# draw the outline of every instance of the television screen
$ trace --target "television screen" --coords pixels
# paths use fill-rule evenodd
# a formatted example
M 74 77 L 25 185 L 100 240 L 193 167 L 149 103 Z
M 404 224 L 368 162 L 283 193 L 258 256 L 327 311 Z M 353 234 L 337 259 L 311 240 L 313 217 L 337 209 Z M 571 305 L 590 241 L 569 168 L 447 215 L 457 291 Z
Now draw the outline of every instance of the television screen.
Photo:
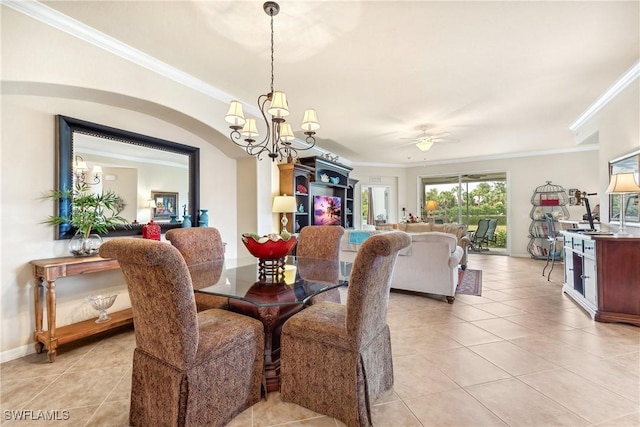
M 329 196 L 314 196 L 313 200 L 314 216 L 314 225 L 341 225 L 341 200 L 339 197 Z

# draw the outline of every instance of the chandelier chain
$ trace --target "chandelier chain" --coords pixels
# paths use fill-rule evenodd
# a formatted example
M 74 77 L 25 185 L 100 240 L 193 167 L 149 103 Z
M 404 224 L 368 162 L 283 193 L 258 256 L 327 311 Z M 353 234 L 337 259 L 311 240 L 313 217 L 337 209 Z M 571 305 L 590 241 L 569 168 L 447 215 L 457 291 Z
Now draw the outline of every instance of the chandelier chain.
M 273 26 L 274 21 L 273 14 L 270 14 L 271 28 L 271 93 L 273 93 L 274 89 L 274 24 Z

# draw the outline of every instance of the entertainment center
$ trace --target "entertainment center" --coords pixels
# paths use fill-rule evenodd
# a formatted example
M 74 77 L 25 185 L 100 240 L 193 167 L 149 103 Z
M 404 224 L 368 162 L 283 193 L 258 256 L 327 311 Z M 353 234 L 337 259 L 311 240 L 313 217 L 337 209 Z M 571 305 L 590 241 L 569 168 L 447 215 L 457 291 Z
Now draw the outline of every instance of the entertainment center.
M 280 194 L 295 195 L 298 210 L 291 214 L 287 214 L 287 219 L 293 226 L 294 232 L 299 232 L 302 227 L 309 225 L 340 225 L 345 228 L 354 228 L 354 191 L 357 181 L 348 177 L 353 168 L 318 156 L 299 158 L 299 163 L 286 163 L 277 165 L 280 171 Z

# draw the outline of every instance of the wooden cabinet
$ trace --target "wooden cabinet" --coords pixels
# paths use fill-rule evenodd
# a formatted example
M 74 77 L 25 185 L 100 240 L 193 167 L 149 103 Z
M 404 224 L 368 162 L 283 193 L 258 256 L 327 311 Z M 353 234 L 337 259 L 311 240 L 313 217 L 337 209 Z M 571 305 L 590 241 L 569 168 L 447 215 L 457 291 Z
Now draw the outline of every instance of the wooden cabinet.
M 280 172 L 280 194 L 295 195 L 296 199 L 297 212 L 286 214 L 288 219 L 289 229 L 298 233 L 302 227 L 311 224 L 310 219 L 310 215 L 312 208 L 311 200 L 309 194 L 311 178 L 315 171 L 311 167 L 295 163 L 278 164 Z
M 610 236 L 564 232 L 565 268 L 565 282 L 562 290 L 574 300 L 597 321 L 630 323 L 640 327 L 640 263 L 636 262 L 640 249 L 640 237 L 626 238 L 617 238 Z
M 57 279 L 67 277 L 112 270 L 121 268 L 116 260 L 95 256 L 91 257 L 67 257 L 33 260 L 31 263 L 36 284 L 34 288 L 35 320 L 34 340 L 36 341 L 36 352 L 41 353 L 44 349 L 48 349 L 48 360 L 54 363 L 58 346 L 118 327 L 131 324 L 133 320 L 132 309 L 127 309 L 114 313 L 110 313 L 111 320 L 107 322 L 98 324 L 92 319 L 61 327 L 56 327 L 56 300 L 55 289 Z M 46 280 L 46 302 L 47 330 L 43 329 L 44 309 L 44 284 Z
M 353 168 L 316 156 L 299 159 L 300 163 L 279 164 L 280 176 L 280 194 L 295 194 L 298 212 L 288 215 L 289 222 L 294 224 L 293 228 L 296 233 L 305 226 L 315 224 L 314 209 L 314 196 L 327 196 L 339 198 L 340 208 L 340 225 L 346 228 L 352 228 L 354 223 L 354 216 L 356 211 L 354 203 L 354 192 L 357 181 L 348 177 Z
M 358 180 L 353 179 L 349 177 L 347 186 L 346 193 L 345 216 L 346 214 L 345 228 L 354 228 L 354 212 L 356 211 L 355 198 L 355 190 Z

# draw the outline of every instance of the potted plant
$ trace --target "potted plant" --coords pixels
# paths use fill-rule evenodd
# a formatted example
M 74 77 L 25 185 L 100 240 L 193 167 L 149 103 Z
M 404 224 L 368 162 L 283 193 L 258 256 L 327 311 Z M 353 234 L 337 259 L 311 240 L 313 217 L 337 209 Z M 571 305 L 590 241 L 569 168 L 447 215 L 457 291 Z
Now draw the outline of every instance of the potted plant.
M 48 217 L 44 222 L 51 225 L 56 226 L 68 224 L 77 230 L 69 245 L 70 252 L 76 256 L 86 256 L 97 255 L 102 239 L 97 233 L 104 234 L 108 233 L 109 229 L 115 229 L 117 224 L 128 225 L 128 221 L 119 215 L 125 205 L 123 200 L 112 189 L 99 194 L 91 192 L 88 183 L 78 183 L 73 189 L 63 190 L 53 190 L 44 198 L 55 200 L 71 199 L 71 211 L 70 216 L 62 216 L 56 215 Z

